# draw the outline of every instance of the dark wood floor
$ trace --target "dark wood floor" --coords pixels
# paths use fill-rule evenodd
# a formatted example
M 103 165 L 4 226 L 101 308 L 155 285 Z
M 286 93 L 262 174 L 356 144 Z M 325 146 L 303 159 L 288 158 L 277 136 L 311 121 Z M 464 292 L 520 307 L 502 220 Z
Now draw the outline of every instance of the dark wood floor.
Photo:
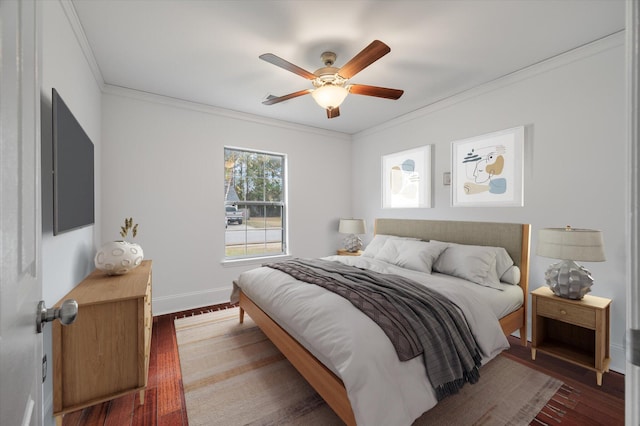
M 175 332 L 173 321 L 177 317 L 222 309 L 228 306 L 221 305 L 173 314 L 154 317 L 149 374 L 149 382 L 144 405 L 139 405 L 138 394 L 130 395 L 65 415 L 63 419 L 63 426 L 119 426 L 160 425 L 173 426 L 188 425 Z M 624 376 L 615 372 L 605 373 L 602 387 L 597 386 L 594 372 L 556 359 L 541 353 L 537 355 L 536 362 L 531 360 L 529 348 L 521 346 L 518 339 L 510 338 L 511 349 L 503 353 L 503 355 L 556 378 L 566 383 L 530 425 L 536 426 L 545 425 L 579 426 L 600 425 L 624 425 Z
M 553 425 L 557 424 L 564 425 L 586 426 L 591 425 L 624 425 L 624 394 L 625 390 L 624 375 L 614 372 L 604 373 L 602 386 L 596 386 L 596 372 L 559 360 L 551 356 L 538 352 L 535 361 L 531 360 L 530 346 L 524 347 L 520 344 L 519 339 L 509 337 L 511 348 L 507 351 L 503 352 L 503 356 L 513 359 L 541 372 L 561 380 L 565 384 L 552 400 L 542 411 L 531 424 L 536 425 L 546 424 Z M 554 413 L 554 408 L 561 411 Z

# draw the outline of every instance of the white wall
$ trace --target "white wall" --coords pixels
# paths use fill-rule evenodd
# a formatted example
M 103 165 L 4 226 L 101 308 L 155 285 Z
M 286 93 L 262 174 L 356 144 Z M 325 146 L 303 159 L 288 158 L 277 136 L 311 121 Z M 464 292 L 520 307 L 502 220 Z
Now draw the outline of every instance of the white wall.
M 93 268 L 93 257 L 99 233 L 100 209 L 100 154 L 101 140 L 100 129 L 101 115 L 101 91 L 66 14 L 62 4 L 56 1 L 42 2 L 42 82 L 41 93 L 42 115 L 42 227 L 42 257 L 43 297 L 48 307 L 52 306 L 81 281 Z M 95 165 L 96 225 L 53 236 L 53 193 L 52 178 L 50 173 L 52 164 L 51 95 L 52 87 L 56 89 L 94 144 Z M 43 411 L 45 422 L 52 422 L 52 380 L 51 327 L 45 327 L 44 338 L 44 347 L 49 363 L 49 369 L 43 391 Z
M 261 262 L 224 264 L 224 184 L 223 149 L 225 145 L 286 154 L 288 162 L 289 246 L 291 255 L 302 257 L 315 257 L 333 254 L 339 246 L 338 218 L 350 215 L 351 205 L 349 180 L 351 163 L 349 136 L 260 119 L 256 117 L 143 94 L 129 90 L 108 87 L 103 97 L 102 170 L 103 242 L 119 239 L 118 230 L 125 217 L 132 217 L 139 225 L 137 241 L 142 247 L 146 258 L 153 260 L 153 309 L 155 315 L 229 301 L 233 280 L 243 271 Z
M 51 166 L 51 95 L 52 87 L 56 89 L 94 144 L 95 176 L 96 223 L 99 223 L 101 207 L 100 202 L 101 102 L 101 90 L 93 74 L 60 2 L 43 2 L 43 17 L 42 44 L 43 48 L 41 97 L 42 103 L 42 134 L 43 168 Z M 93 269 L 94 240 L 99 239 L 99 227 L 95 225 L 53 236 L 53 190 L 51 176 L 43 172 L 43 239 L 42 243 L 43 257 L 43 288 L 45 299 L 48 304 L 53 304 L 71 289 Z
M 530 291 L 544 284 L 544 270 L 556 260 L 535 256 L 537 232 L 540 228 L 570 226 L 604 230 L 607 262 L 584 264 L 596 279 L 591 294 L 613 299 L 611 332 L 612 368 L 624 372 L 625 296 L 625 211 L 626 175 L 624 41 L 622 33 L 606 39 L 449 99 L 379 127 L 355 135 L 352 153 L 353 163 L 352 186 L 354 216 L 365 218 L 370 223 L 377 217 L 387 217 L 520 222 L 532 224 L 532 246 Z M 451 207 L 450 186 L 443 186 L 443 173 L 451 170 L 450 142 L 525 124 L 524 207 Z M 433 209 L 382 209 L 380 163 L 383 155 L 428 144 L 434 144 Z

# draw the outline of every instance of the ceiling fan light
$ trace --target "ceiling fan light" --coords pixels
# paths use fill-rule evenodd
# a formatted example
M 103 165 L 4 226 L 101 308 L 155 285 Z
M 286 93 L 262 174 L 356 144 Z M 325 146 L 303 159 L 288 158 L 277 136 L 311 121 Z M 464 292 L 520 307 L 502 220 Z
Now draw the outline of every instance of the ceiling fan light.
M 346 97 L 349 91 L 346 88 L 332 84 L 326 84 L 315 89 L 311 94 L 318 105 L 325 109 L 338 108 Z

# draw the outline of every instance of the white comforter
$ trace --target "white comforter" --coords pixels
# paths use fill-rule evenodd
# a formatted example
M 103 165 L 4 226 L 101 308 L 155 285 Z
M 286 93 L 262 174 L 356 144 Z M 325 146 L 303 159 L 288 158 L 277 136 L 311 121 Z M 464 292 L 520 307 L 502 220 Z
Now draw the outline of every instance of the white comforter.
M 231 301 L 236 302 L 240 289 L 315 356 L 343 380 L 358 425 L 408 425 L 437 403 L 434 391 L 427 378 L 422 356 L 403 362 L 399 361 L 393 346 L 380 327 L 347 300 L 318 286 L 299 282 L 283 272 L 266 267 L 260 267 L 241 274 L 235 283 Z M 509 347 L 493 308 L 477 299 L 478 295 L 463 285 L 455 285 L 459 279 L 438 274 L 429 275 L 408 270 L 366 257 L 332 256 L 325 258 L 380 272 L 404 275 L 446 295 L 461 308 L 479 345 L 485 363 Z M 496 294 L 501 292 L 489 288 Z

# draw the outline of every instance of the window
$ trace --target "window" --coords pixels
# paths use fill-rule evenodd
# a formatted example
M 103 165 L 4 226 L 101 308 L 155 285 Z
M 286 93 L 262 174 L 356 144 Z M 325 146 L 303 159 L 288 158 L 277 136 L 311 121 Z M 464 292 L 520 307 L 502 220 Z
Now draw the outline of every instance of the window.
M 286 175 L 286 157 L 281 154 L 254 151 L 225 147 L 224 156 L 225 182 L 224 187 L 225 221 L 225 259 L 237 259 L 270 256 L 286 254 Z

